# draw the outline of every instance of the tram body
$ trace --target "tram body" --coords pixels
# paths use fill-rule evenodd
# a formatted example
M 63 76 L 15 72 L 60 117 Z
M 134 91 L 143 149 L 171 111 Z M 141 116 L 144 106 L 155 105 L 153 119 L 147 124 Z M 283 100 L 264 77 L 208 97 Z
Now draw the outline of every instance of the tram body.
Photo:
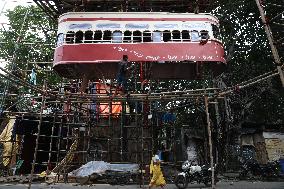
M 59 19 L 57 41 L 54 57 L 54 69 L 62 76 L 68 78 L 81 78 L 86 74 L 90 79 L 101 78 L 116 78 L 119 63 L 124 55 L 128 55 L 129 61 L 135 63 L 149 65 L 151 73 L 151 78 L 162 79 L 195 79 L 203 65 L 208 65 L 216 73 L 220 73 L 226 64 L 224 57 L 224 49 L 222 43 L 218 39 L 219 23 L 216 17 L 208 14 L 175 13 L 151 12 L 144 13 L 138 12 L 101 12 L 97 13 L 87 12 L 70 12 L 62 15 Z

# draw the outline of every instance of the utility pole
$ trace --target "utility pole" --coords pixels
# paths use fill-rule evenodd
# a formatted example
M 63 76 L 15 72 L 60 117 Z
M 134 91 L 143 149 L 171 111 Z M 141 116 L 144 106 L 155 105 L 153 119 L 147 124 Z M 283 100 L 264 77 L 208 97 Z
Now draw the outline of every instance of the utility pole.
M 264 25 L 265 31 L 267 35 L 272 52 L 274 58 L 275 64 L 276 62 L 278 72 L 281 80 L 282 86 L 283 88 L 284 86 L 284 75 L 283 71 L 281 67 L 282 66 L 278 52 L 274 44 L 274 41 L 272 35 L 271 29 L 267 21 L 263 7 L 262 3 L 260 1 L 262 0 L 256 0 L 256 3 L 258 7 L 261 17 L 262 21 Z

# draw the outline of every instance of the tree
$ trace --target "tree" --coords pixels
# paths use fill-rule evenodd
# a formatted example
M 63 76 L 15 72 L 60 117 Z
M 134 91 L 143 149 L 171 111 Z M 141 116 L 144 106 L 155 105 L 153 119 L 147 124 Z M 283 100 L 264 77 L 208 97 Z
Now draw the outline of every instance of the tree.
M 7 70 L 22 79 L 28 82 L 30 81 L 29 75 L 34 67 L 37 73 L 37 84 L 40 86 L 43 82 L 43 78 L 47 79 L 49 84 L 57 84 L 60 78 L 50 72 L 44 72 L 48 69 L 52 69 L 52 64 L 40 64 L 36 62 L 51 62 L 53 58 L 53 48 L 56 37 L 55 23 L 44 13 L 38 7 L 34 6 L 24 7 L 18 6 L 13 10 L 9 10 L 6 15 L 10 21 L 7 29 L 2 29 L 0 32 L 0 39 L 2 44 L 0 47 L 0 58 L 6 60 L 8 63 L 6 67 Z M 17 98 L 5 100 L 6 108 L 21 99 L 21 95 L 29 93 L 28 89 L 19 85 L 16 87 L 15 83 L 7 82 L 6 81 L 4 89 L 6 92 L 18 94 Z M 18 104 L 18 106 L 25 103 L 28 104 L 23 107 L 26 111 L 29 106 L 29 102 L 24 101 L 23 103 Z M 5 94 L 3 98 L 5 98 Z
M 39 78 L 43 77 L 45 74 L 43 70 L 46 69 L 51 68 L 51 65 L 39 64 L 31 64 L 31 62 L 48 62 L 52 61 L 53 57 L 53 51 L 54 43 L 56 36 L 55 23 L 44 13 L 39 8 L 35 6 L 31 6 L 27 7 L 18 6 L 13 10 L 9 10 L 6 15 L 8 17 L 9 21 L 8 29 L 0 31 L 0 37 L 2 44 L 0 48 L 1 49 L 0 56 L 2 58 L 9 62 L 8 66 L 7 68 L 14 71 L 21 72 L 20 74 L 23 78 L 28 79 L 27 73 L 31 73 L 25 71 L 34 68 L 37 70 Z M 56 81 L 53 75 L 51 78 L 46 77 L 52 82 L 56 82 Z M 41 84 L 41 79 L 39 79 L 39 80 Z

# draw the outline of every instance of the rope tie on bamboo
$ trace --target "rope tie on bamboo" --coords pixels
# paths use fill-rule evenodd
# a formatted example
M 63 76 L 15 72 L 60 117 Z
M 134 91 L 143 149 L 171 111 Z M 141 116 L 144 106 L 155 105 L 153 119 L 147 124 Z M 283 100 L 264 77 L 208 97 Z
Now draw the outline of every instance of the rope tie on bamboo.
M 235 91 L 233 92 L 239 93 L 240 91 L 240 87 L 241 86 L 237 85 L 235 86 L 234 86 L 233 90 Z

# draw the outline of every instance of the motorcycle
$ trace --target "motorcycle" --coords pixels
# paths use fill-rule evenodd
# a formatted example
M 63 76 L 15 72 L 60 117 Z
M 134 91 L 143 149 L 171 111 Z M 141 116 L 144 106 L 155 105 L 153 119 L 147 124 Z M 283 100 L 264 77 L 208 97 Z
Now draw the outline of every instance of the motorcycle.
M 264 165 L 259 164 L 256 160 L 252 160 L 243 162 L 242 163 L 240 174 L 240 179 L 245 179 L 251 175 L 251 176 L 255 176 L 259 177 L 263 179 L 268 178 L 277 178 L 279 175 L 280 169 L 279 171 L 279 166 L 278 162 L 269 162 L 268 164 Z
M 186 161 L 182 164 L 182 168 L 183 172 L 180 172 L 177 176 L 175 180 L 175 184 L 179 189 L 183 189 L 187 188 L 188 184 L 194 181 L 197 181 L 200 185 L 200 183 L 204 183 L 207 187 L 211 186 L 211 175 L 212 177 L 211 167 L 206 165 L 201 166 L 197 165 L 192 165 L 192 163 L 188 161 Z M 216 171 L 215 173 L 215 183 L 217 182 Z

